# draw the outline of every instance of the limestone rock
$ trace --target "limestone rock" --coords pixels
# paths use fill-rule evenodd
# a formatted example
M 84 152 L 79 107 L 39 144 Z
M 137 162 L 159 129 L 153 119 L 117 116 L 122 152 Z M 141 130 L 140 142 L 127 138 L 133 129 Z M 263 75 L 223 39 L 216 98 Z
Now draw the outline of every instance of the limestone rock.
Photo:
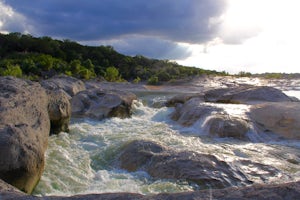
M 193 98 L 197 97 L 202 99 L 203 97 L 203 95 L 201 94 L 181 94 L 177 95 L 173 97 L 166 102 L 166 106 L 169 107 L 176 107 L 177 104 L 183 104 L 189 100 Z M 204 99 L 203 100 L 204 102 Z
M 125 118 L 131 116 L 131 107 L 132 103 L 137 97 L 132 93 L 123 91 L 111 90 L 92 89 L 90 90 L 82 91 L 73 97 L 71 101 L 72 112 L 72 116 L 77 117 L 88 117 L 101 120 L 102 119 L 110 117 L 116 117 Z
M 68 97 L 64 91 L 60 90 L 47 90 L 48 98 L 49 99 L 48 110 L 51 124 L 51 128 L 50 133 L 53 134 L 57 134 L 60 132 L 68 132 L 69 130 L 69 125 L 71 114 L 71 105 Z
M 129 171 L 136 171 L 141 167 L 148 163 L 150 158 L 151 159 L 154 155 L 156 153 L 160 153 L 166 150 L 166 148 L 160 145 L 150 141 L 137 140 L 131 142 L 127 145 L 126 145 L 125 149 L 120 158 L 120 167 Z
M 294 101 L 289 97 L 279 90 L 271 87 L 263 86 L 239 86 L 241 87 L 227 88 L 223 88 L 219 89 L 211 90 L 205 93 L 204 97 L 206 101 L 210 102 L 225 103 L 246 103 L 269 102 L 289 102 Z
M 239 139 L 246 139 L 246 133 L 248 132 L 249 128 L 249 127 L 246 121 L 242 119 L 235 117 L 231 117 L 228 115 L 214 115 L 208 120 L 207 124 L 209 127 L 209 133 L 212 135 L 217 135 L 220 137 L 231 137 Z
M 250 116 L 253 121 L 257 126 L 261 130 L 266 132 L 270 131 L 279 135 L 285 138 L 294 139 L 300 139 L 300 103 L 296 102 L 286 102 L 284 103 L 269 103 L 256 105 L 251 108 L 250 112 Z
M 171 114 L 171 118 L 179 123 L 184 126 L 190 126 L 196 122 L 198 120 L 204 117 L 212 114 L 213 112 L 222 111 L 222 109 L 208 104 L 203 103 L 201 98 L 192 98 L 183 104 L 179 104 L 175 107 L 175 111 Z
M 44 168 L 44 153 L 47 147 L 48 138 L 50 129 L 50 123 L 48 113 L 48 98 L 44 89 L 37 83 L 32 82 L 10 77 L 0 77 L 0 178 L 23 191 L 30 194 L 40 178 Z
M 156 178 L 160 178 L 182 180 L 192 181 L 203 187 L 224 188 L 233 185 L 242 185 L 251 183 L 242 172 L 236 171 L 229 165 L 225 162 L 219 160 L 213 155 L 202 154 L 190 151 L 177 152 L 160 145 L 154 143 L 150 141 L 134 141 L 128 144 L 127 144 L 120 156 L 120 166 L 124 169 L 131 171 L 135 171 L 139 169 L 147 171 L 152 176 Z
M 49 79 L 41 81 L 41 86 L 49 90 L 58 90 L 60 89 L 64 91 L 71 97 L 72 97 L 79 92 L 84 90 L 86 89 L 85 86 L 84 82 L 80 80 L 73 77 L 65 76 L 66 75 L 63 75 L 59 76 L 55 76 Z

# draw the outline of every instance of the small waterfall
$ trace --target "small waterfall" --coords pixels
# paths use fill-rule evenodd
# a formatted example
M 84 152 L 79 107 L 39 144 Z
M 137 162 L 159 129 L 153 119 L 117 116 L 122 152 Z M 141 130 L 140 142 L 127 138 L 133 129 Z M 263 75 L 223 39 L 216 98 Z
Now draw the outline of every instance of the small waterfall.
M 66 195 L 111 192 L 132 192 L 144 194 L 150 194 L 166 192 L 180 192 L 197 190 L 198 186 L 184 181 L 154 179 L 144 171 L 128 172 L 119 168 L 116 161 L 123 145 L 133 140 L 142 139 L 154 141 L 177 151 L 193 151 L 206 154 L 211 154 L 235 167 L 239 166 L 239 170 L 247 174 L 247 178 L 257 183 L 285 182 L 291 180 L 300 180 L 300 142 L 278 141 L 256 132 L 256 128 L 249 124 L 250 128 L 247 136 L 251 141 L 244 141 L 231 138 L 223 138 L 213 137 L 208 134 L 208 126 L 209 116 L 205 116 L 190 127 L 183 127 L 169 118 L 174 109 L 161 106 L 167 97 L 162 95 L 155 99 L 150 96 L 142 96 L 140 101 L 134 103 L 133 117 L 125 119 L 113 118 L 100 121 L 85 119 L 73 119 L 70 128 L 70 134 L 62 133 L 58 135 L 50 136 L 49 145 L 46 155 L 46 166 L 45 171 L 34 193 L 36 195 Z M 215 104 L 231 115 L 246 119 L 249 106 L 245 105 L 237 105 Z M 264 166 L 271 166 L 278 171 L 267 170 Z M 262 164 L 253 166 L 249 161 Z M 146 104 L 150 102 L 150 107 Z

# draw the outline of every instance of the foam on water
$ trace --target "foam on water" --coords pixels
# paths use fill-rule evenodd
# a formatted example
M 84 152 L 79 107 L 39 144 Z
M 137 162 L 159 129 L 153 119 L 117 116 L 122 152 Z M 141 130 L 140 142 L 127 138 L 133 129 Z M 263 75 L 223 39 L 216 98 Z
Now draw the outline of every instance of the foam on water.
M 289 142 L 285 141 L 279 142 L 257 143 L 240 141 L 228 138 L 224 139 L 208 137 L 204 132 L 203 121 L 198 121 L 190 128 L 182 127 L 170 120 L 169 116 L 173 109 L 164 107 L 160 108 L 155 108 L 144 105 L 140 100 L 134 103 L 134 113 L 132 117 L 127 119 L 112 118 L 100 121 L 96 121 L 85 119 L 73 119 L 70 128 L 70 134 L 62 133 L 57 136 L 51 136 L 48 149 L 46 155 L 46 166 L 45 171 L 34 193 L 40 195 L 69 195 L 81 193 L 124 192 L 135 192 L 145 194 L 168 192 L 193 191 L 197 187 L 186 182 L 178 181 L 153 179 L 146 172 L 140 171 L 130 173 L 119 168 L 116 161 L 120 152 L 122 151 L 122 146 L 130 141 L 138 139 L 144 139 L 153 141 L 177 150 L 190 150 L 201 153 L 205 153 L 214 155 L 220 159 L 230 163 L 239 162 L 247 160 L 273 166 L 281 171 L 282 176 L 278 175 L 271 177 L 266 176 L 263 180 L 256 175 L 259 173 L 266 173 L 262 170 L 257 172 L 256 166 L 247 165 L 241 166 L 241 170 L 248 173 L 247 177 L 255 182 L 284 182 L 288 180 L 300 180 L 299 171 L 300 173 L 300 153 L 299 142 Z M 245 115 L 249 108 L 247 105 L 233 105 L 219 104 L 227 113 L 239 116 Z M 161 102 L 161 97 L 157 99 Z

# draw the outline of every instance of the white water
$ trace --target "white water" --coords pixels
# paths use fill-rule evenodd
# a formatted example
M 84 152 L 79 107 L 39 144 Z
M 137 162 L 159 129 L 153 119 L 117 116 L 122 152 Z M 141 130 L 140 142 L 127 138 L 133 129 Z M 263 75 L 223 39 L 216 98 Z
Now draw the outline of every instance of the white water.
M 169 192 L 191 191 L 198 188 L 194 185 L 190 185 L 186 182 L 153 179 L 146 172 L 140 171 L 130 173 L 119 168 L 116 162 L 118 154 L 122 151 L 121 147 L 128 142 L 137 139 L 144 139 L 154 141 L 177 150 L 190 150 L 214 155 L 220 159 L 232 163 L 236 163 L 242 160 L 249 160 L 277 168 L 280 172 L 273 176 L 267 176 L 267 172 L 252 165 L 241 165 L 240 169 L 247 174 L 248 178 L 257 183 L 277 183 L 295 180 L 300 180 L 300 142 L 278 140 L 271 138 L 263 138 L 257 139 L 257 133 L 253 130 L 248 132 L 249 138 L 254 137 L 253 141 L 259 141 L 264 140 L 264 142 L 244 142 L 234 139 L 222 139 L 209 137 L 205 131 L 205 119 L 200 120 L 188 128 L 179 126 L 168 117 L 173 108 L 153 108 L 145 105 L 140 101 L 134 104 L 134 113 L 132 117 L 127 119 L 112 118 L 101 121 L 96 121 L 85 119 L 73 120 L 70 129 L 70 134 L 62 133 L 57 136 L 51 136 L 46 156 L 46 168 L 40 182 L 33 193 L 37 195 L 66 195 L 90 193 L 117 192 L 132 192 L 146 194 Z M 218 104 L 229 113 L 243 117 L 249 108 L 247 105 L 234 105 Z M 145 101 L 152 102 L 161 101 L 165 96 L 155 97 L 151 96 L 141 98 Z

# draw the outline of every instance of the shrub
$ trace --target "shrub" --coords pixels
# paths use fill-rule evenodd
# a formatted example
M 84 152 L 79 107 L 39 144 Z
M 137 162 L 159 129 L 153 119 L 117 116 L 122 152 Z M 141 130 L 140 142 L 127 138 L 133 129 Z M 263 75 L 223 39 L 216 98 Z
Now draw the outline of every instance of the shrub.
M 160 82 L 159 81 L 157 76 L 151 76 L 148 80 L 147 84 L 152 85 L 156 85 Z
M 18 78 L 22 77 L 22 70 L 19 65 L 8 65 L 6 69 L 4 69 L 1 73 L 1 75 L 6 76 L 11 76 L 18 77 Z

